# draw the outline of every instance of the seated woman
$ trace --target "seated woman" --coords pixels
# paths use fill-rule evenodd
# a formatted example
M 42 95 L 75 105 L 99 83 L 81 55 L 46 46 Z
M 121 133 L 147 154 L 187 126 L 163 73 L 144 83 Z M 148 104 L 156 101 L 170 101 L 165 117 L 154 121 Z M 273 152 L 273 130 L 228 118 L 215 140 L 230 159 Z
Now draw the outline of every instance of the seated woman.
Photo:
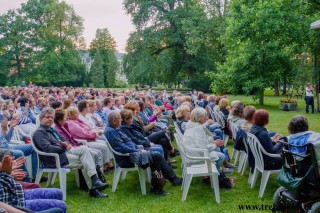
M 254 123 L 250 131 L 250 133 L 254 134 L 257 138 L 261 144 L 265 151 L 271 154 L 276 154 L 281 152 L 283 145 L 282 141 L 277 140 L 282 136 L 279 134 L 275 134 L 275 136 L 271 138 L 270 137 L 266 127 L 269 122 L 269 115 L 268 111 L 267 111 L 263 109 L 256 111 L 253 118 L 254 122 Z M 282 165 L 281 157 L 277 158 L 273 157 L 270 157 L 263 154 L 264 164 L 266 170 L 273 170 L 280 169 Z M 249 153 L 249 164 L 251 168 L 254 166 L 254 160 L 252 154 Z
M 205 109 L 201 108 L 195 108 L 191 113 L 191 117 L 190 121 L 186 124 L 186 130 L 183 137 L 183 142 L 186 147 L 191 148 L 195 148 L 208 149 L 210 158 L 216 164 L 218 171 L 222 172 L 221 166 L 225 158 L 224 154 L 220 151 L 219 147 L 224 146 L 224 141 L 220 139 L 214 140 L 213 136 L 208 129 L 203 126 L 207 119 L 207 113 Z M 194 152 L 190 152 L 189 155 L 195 157 L 200 157 L 199 153 Z
M 176 123 L 177 123 L 180 130 L 183 135 L 186 129 L 186 125 L 189 120 L 191 115 L 190 108 L 189 106 L 180 106 L 176 111 Z
M 163 150 L 161 145 L 158 145 L 153 143 L 149 141 L 147 137 L 144 137 L 144 135 L 137 131 L 131 126 L 133 122 L 133 114 L 131 110 L 129 110 L 123 109 L 125 110 L 121 110 L 120 113 L 122 119 L 122 123 L 120 127 L 133 142 L 137 145 L 141 145 L 143 146 L 145 150 L 158 151 L 163 157 L 164 155 Z
M 168 159 L 168 155 L 169 155 L 168 151 L 170 151 L 170 153 L 174 153 L 174 149 L 172 145 L 171 144 L 170 138 L 166 135 L 165 131 L 157 129 L 157 130 L 153 132 L 155 126 L 155 122 L 153 122 L 145 126 L 141 118 L 138 114 L 140 110 L 139 104 L 134 102 L 130 102 L 125 105 L 125 109 L 132 110 L 133 112 L 133 121 L 132 125 L 133 129 L 139 132 L 145 137 L 146 137 L 152 142 L 156 144 L 158 144 L 162 146 L 164 152 L 164 156 L 167 161 Z
M 1 207 L 5 209 L 9 207 L 2 204 L 5 203 L 15 208 L 20 209 L 22 208 L 22 212 L 26 212 L 26 209 L 38 212 L 44 211 L 52 213 L 57 213 L 66 212 L 67 208 L 66 204 L 62 200 L 62 193 L 60 189 L 43 189 L 41 188 L 29 190 L 23 190 L 22 185 L 14 179 L 21 180 L 26 174 L 18 169 L 23 165 L 18 162 L 8 155 L 6 155 L 1 159 L 0 170 L 0 185 L 3 187 L 0 187 L 0 197 Z M 11 212 L 20 212 L 15 210 Z
M 100 150 L 102 153 L 103 158 L 104 170 L 107 171 L 109 167 L 111 170 L 113 167 L 111 160 L 112 158 L 112 154 L 107 146 L 104 142 L 97 140 L 100 135 L 102 134 L 102 130 L 93 130 L 87 125 L 82 121 L 79 118 L 79 112 L 77 107 L 70 106 L 67 110 L 66 109 L 68 119 L 64 126 L 69 132 L 74 139 L 81 139 L 89 141 L 88 146 L 90 148 Z
M 244 117 L 245 121 L 240 128 L 246 132 L 250 132 L 251 128 L 253 124 L 253 117 L 256 111 L 256 108 L 254 106 L 248 105 L 250 106 L 246 106 L 244 109 L 243 117 Z
M 229 122 L 230 122 L 234 123 L 237 127 L 241 127 L 245 121 L 243 117 L 244 104 L 240 102 L 235 102 L 232 106 L 230 114 L 228 118 Z

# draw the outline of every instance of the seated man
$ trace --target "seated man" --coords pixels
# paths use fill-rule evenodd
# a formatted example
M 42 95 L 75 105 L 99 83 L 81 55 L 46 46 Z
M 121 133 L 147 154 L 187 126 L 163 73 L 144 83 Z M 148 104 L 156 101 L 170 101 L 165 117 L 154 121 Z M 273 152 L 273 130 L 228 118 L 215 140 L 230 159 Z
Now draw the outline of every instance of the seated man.
M 60 162 L 61 166 L 68 166 L 72 167 L 72 164 L 76 164 L 79 158 L 83 166 L 82 172 L 85 179 L 88 187 L 90 190 L 90 194 L 91 196 L 100 198 L 109 196 L 106 194 L 104 194 L 98 191 L 99 188 L 101 190 L 107 187 L 107 183 L 104 183 L 98 178 L 96 170 L 96 166 L 88 148 L 84 146 L 82 146 L 75 148 L 63 141 L 65 141 L 56 131 L 55 129 L 51 127 L 53 125 L 54 115 L 54 109 L 50 107 L 45 107 L 41 112 L 39 116 L 41 125 L 35 132 L 33 136 L 33 141 L 36 147 L 40 150 L 49 153 L 55 153 L 59 154 Z M 45 164 L 45 167 L 54 168 L 56 164 L 54 158 L 50 157 L 40 156 L 41 161 Z M 74 158 L 75 154 L 78 157 Z M 67 154 L 67 152 L 71 154 Z
M 152 192 L 158 195 L 167 195 L 167 193 L 163 191 L 164 181 L 163 175 L 175 185 L 182 185 L 182 178 L 178 178 L 172 169 L 167 163 L 166 161 L 159 152 L 156 152 L 144 150 L 140 150 L 137 146 L 123 131 L 120 127 L 122 119 L 119 112 L 115 111 L 111 111 L 108 116 L 108 123 L 109 123 L 104 132 L 104 134 L 115 151 L 122 153 L 129 153 L 130 157 L 124 156 L 119 156 L 115 155 L 116 160 L 120 167 L 129 168 L 127 167 L 132 167 L 134 163 L 143 168 L 149 165 L 152 171 L 151 192 Z

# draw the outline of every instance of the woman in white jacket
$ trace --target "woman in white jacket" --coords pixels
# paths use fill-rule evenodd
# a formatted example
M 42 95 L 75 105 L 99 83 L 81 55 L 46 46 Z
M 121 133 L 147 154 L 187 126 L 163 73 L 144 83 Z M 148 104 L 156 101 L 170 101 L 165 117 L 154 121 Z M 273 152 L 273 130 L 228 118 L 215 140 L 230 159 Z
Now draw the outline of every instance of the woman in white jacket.
M 206 110 L 199 107 L 192 110 L 191 114 L 191 118 L 186 125 L 186 130 L 183 137 L 183 141 L 184 145 L 188 148 L 195 148 L 208 149 L 209 153 L 209 156 L 213 162 L 215 162 L 217 168 L 221 173 L 221 166 L 225 158 L 224 154 L 220 151 L 219 147 L 224 146 L 224 141 L 219 139 L 215 140 L 213 136 L 208 129 L 203 126 L 207 119 L 208 119 Z M 200 157 L 201 155 L 200 153 L 189 151 L 188 154 L 194 157 Z

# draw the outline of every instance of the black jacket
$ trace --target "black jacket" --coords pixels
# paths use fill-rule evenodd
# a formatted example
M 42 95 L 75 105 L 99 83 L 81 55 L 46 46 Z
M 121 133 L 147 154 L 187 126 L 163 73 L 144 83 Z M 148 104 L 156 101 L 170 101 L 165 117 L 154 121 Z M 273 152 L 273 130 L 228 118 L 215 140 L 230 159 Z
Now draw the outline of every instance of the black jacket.
M 150 146 L 150 142 L 147 138 L 146 139 L 142 133 L 136 130 L 135 131 L 136 127 L 130 126 L 124 123 L 122 123 L 120 127 L 125 134 L 137 145 L 141 145 L 145 148 L 151 147 Z
M 67 160 L 66 150 L 55 137 L 51 130 L 47 128 L 42 125 L 40 125 L 40 126 L 35 132 L 33 136 L 33 141 L 36 147 L 41 151 L 48 153 L 55 153 L 59 154 L 60 164 L 62 166 L 67 166 L 69 163 L 68 158 Z M 55 158 L 53 157 L 40 156 L 40 166 L 43 167 L 55 168 L 56 167 Z

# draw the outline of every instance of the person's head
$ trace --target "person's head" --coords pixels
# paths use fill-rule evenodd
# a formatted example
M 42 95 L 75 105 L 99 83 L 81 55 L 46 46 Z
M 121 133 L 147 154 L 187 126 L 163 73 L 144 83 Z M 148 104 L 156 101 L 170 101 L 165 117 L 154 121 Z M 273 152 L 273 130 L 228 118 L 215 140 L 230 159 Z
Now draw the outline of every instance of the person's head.
M 220 109 L 225 109 L 229 104 L 229 100 L 226 98 L 222 98 L 220 99 L 218 104 Z
M 88 112 L 88 108 L 87 101 L 86 100 L 82 100 L 78 102 L 77 106 L 80 113 L 87 113 Z
M 307 84 L 307 87 L 310 87 L 311 85 L 311 83 L 309 81 Z
M 191 103 L 192 101 L 192 97 L 190 96 L 183 96 L 185 97 L 185 101 L 187 101 Z
M 94 113 L 96 110 L 97 109 L 95 100 L 89 100 L 87 101 L 88 109 L 89 114 L 90 113 Z
M 63 101 L 63 108 L 66 109 L 70 106 L 71 106 L 72 100 L 71 99 L 67 99 Z
M 103 103 L 104 107 L 109 107 L 109 109 L 112 105 L 112 101 L 110 97 L 106 97 L 105 99 L 104 97 Z
M 47 102 L 45 98 L 44 97 L 40 97 L 38 100 L 38 106 L 43 107 L 47 106 Z
M 181 96 L 177 98 L 177 102 L 178 106 L 181 106 L 182 103 L 186 101 L 185 97 L 183 96 Z
M 117 111 L 112 110 L 114 111 L 109 112 L 108 117 L 108 123 L 114 128 L 119 128 L 121 124 L 122 120 L 120 113 Z
M 288 130 L 290 134 L 294 134 L 306 131 L 308 131 L 308 122 L 307 118 L 301 115 L 298 115 L 291 119 L 291 120 L 288 125 Z
M 67 116 L 66 115 L 66 111 L 64 109 L 60 108 L 59 108 L 55 110 L 54 123 L 63 126 L 66 121 Z
M 2 110 L 7 110 L 11 108 L 14 108 L 14 105 L 11 99 L 7 99 L 3 101 L 2 106 Z
M 254 123 L 255 125 L 262 126 L 266 126 L 268 124 L 269 120 L 269 115 L 268 111 L 264 110 L 266 109 L 261 109 L 257 111 L 256 111 L 253 117 Z
M 196 122 L 202 124 L 204 124 L 207 120 L 207 111 L 204 109 L 200 107 L 196 107 L 198 108 L 193 109 L 191 113 L 191 119 L 189 119 L 193 122 Z
M 188 106 L 183 106 L 179 107 L 176 111 L 176 118 L 179 119 L 189 120 L 191 115 L 190 111 L 190 107 Z
M 29 106 L 32 108 L 36 106 L 36 103 L 34 98 L 29 98 Z
M 232 115 L 237 116 L 241 118 L 243 117 L 244 104 L 240 102 L 237 102 L 239 103 L 233 105 L 231 113 Z
M 124 109 L 127 109 L 132 111 L 133 113 L 134 114 L 139 113 L 140 109 L 139 104 L 136 102 L 132 101 L 128 103 L 124 106 Z
M 71 106 L 66 109 L 67 117 L 72 120 L 77 120 L 79 115 L 79 111 L 77 107 L 73 106 Z
M 121 102 L 119 98 L 115 98 L 114 103 L 115 106 L 118 107 L 121 105 Z
M 244 109 L 243 116 L 245 120 L 251 123 L 253 122 L 253 117 L 256 111 L 256 108 L 254 106 L 250 105 L 248 107 L 247 105 Z
M 54 117 L 54 109 L 50 107 L 45 107 L 40 113 L 39 117 L 40 121 L 41 124 L 46 127 L 51 127 L 53 125 Z
M 58 101 L 53 102 L 51 105 L 51 106 L 53 109 L 57 109 L 61 107 L 62 105 L 62 103 L 61 102 L 57 100 Z
M 100 99 L 97 99 L 95 100 L 96 104 L 97 110 L 101 110 L 102 108 L 102 103 Z
M 133 115 L 131 110 L 123 109 L 125 110 L 121 110 L 120 114 L 122 119 L 122 122 L 126 123 L 127 125 L 131 125 L 133 121 Z
M 209 95 L 207 99 L 208 101 L 209 102 L 215 103 L 216 101 L 216 96 L 214 95 L 210 95 L 210 97 Z

